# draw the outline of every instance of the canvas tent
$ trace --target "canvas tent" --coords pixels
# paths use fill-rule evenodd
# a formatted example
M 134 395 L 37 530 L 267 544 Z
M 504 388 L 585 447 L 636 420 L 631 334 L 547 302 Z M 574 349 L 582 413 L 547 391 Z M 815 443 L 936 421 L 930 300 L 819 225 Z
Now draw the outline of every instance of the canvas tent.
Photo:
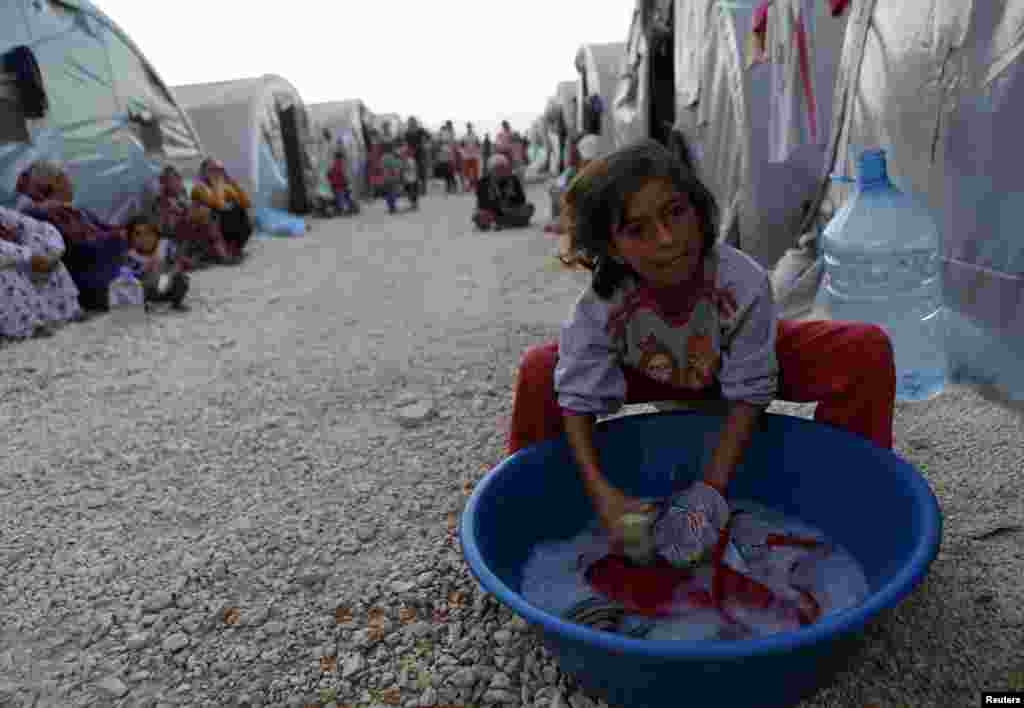
M 371 120 L 372 114 L 360 99 L 311 104 L 308 108 L 311 117 L 332 147 L 341 145 L 346 153 L 349 184 L 357 186 L 352 190 L 354 195 L 361 197 L 366 195 L 366 170 L 367 149 L 363 127 L 364 123 Z
M 387 114 L 374 114 L 373 119 L 373 125 L 376 130 L 383 132 L 385 126 L 387 126 L 392 136 L 397 136 L 404 132 L 405 124 L 400 115 L 393 113 Z
M 805 205 L 814 199 L 821 177 L 832 112 L 832 98 L 843 45 L 846 16 L 832 17 L 826 0 L 778 0 L 772 5 L 802 14 L 813 68 L 809 76 L 814 102 L 807 101 L 802 82 L 787 73 L 785 64 L 752 63 L 747 39 L 752 29 L 756 3 L 718 0 L 641 0 L 635 12 L 614 109 L 618 145 L 645 136 L 664 142 L 673 126 L 686 137 L 701 173 L 722 208 L 722 237 L 771 268 L 791 244 L 804 216 Z M 796 137 L 786 129 L 799 124 L 809 127 Z M 787 36 L 779 42 L 793 46 L 793 37 Z
M 1019 236 L 1024 215 L 1024 179 L 1016 146 L 1024 113 L 1024 0 L 988 0 L 972 3 L 955 0 L 855 0 L 846 38 L 825 172 L 854 176 L 850 147 L 882 147 L 887 151 L 891 175 L 897 184 L 922 196 L 933 210 L 943 233 L 942 274 L 948 312 L 947 341 L 954 380 L 979 385 L 1001 402 L 1024 407 L 1024 240 Z M 810 228 L 799 250 L 776 270 L 776 287 L 790 311 L 808 307 L 820 273 L 815 230 Z M 823 181 L 819 201 L 822 222 L 841 204 L 849 189 Z M 803 262 L 805 288 L 787 289 L 793 284 Z
M 0 202 L 12 203 L 17 175 L 34 159 L 45 158 L 61 161 L 74 181 L 76 203 L 113 222 L 123 222 L 142 206 L 146 187 L 151 185 L 163 162 L 172 161 L 186 172 L 196 167 L 202 154 L 202 145 L 188 118 L 149 61 L 113 20 L 87 0 L 8 0 L 0 9 L 0 53 L 7 53 L 15 47 L 28 46 L 39 65 L 50 109 L 41 117 L 28 117 L 15 75 L 0 75 Z
M 578 89 L 577 87 L 578 81 L 575 80 L 558 83 L 556 91 L 556 99 L 562 111 L 568 136 L 569 141 L 573 140 L 579 133 L 579 126 L 577 121 L 578 109 Z
M 614 117 L 611 109 L 626 47 L 625 43 L 607 43 L 605 44 L 586 44 L 580 47 L 575 57 L 575 66 L 580 75 L 577 85 L 577 110 L 576 123 L 581 133 L 591 133 L 601 136 L 600 151 L 604 155 L 615 147 L 614 126 Z M 593 97 L 599 98 L 601 110 L 595 115 L 595 125 L 586 125 L 589 112 L 586 107 Z
M 306 108 L 296 88 L 282 77 L 270 74 L 253 78 L 173 87 L 174 93 L 188 113 L 208 153 L 222 161 L 230 174 L 251 193 L 256 206 L 288 209 L 295 213 L 304 214 L 309 212 L 313 195 L 319 191 L 318 167 L 315 163 L 316 147 Z

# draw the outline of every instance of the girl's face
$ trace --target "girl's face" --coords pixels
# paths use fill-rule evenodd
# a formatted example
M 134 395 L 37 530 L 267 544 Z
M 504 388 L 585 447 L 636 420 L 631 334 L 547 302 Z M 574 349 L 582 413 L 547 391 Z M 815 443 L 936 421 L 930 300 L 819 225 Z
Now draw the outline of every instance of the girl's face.
M 139 224 L 134 227 L 131 236 L 132 245 L 134 249 L 141 253 L 150 253 L 158 247 L 159 243 L 159 235 L 154 227 L 148 224 Z
M 699 266 L 703 244 L 703 239 L 696 212 L 688 197 L 676 191 L 668 179 L 651 179 L 627 200 L 624 223 L 612 237 L 610 254 L 623 260 L 647 283 L 658 288 L 681 284 L 693 278 Z

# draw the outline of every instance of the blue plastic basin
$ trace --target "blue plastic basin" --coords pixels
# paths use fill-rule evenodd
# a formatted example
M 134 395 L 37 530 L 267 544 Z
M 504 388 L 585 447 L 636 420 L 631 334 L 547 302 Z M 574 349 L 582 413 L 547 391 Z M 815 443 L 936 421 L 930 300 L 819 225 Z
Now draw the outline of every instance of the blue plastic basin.
M 941 517 L 937 501 L 925 480 L 908 462 L 851 434 L 805 420 L 779 415 L 767 415 L 729 489 L 730 497 L 759 501 L 816 526 L 852 553 L 863 566 L 872 591 L 864 605 L 828 617 L 808 628 L 756 640 L 684 642 L 636 640 L 577 626 L 528 604 L 520 594 L 523 567 L 535 543 L 575 536 L 594 516 L 579 479 L 565 436 L 519 451 L 490 472 L 475 490 L 463 514 L 460 535 L 464 555 L 479 583 L 497 599 L 543 632 L 545 642 L 563 667 L 591 692 L 613 705 L 676 708 L 683 705 L 771 708 L 795 705 L 824 686 L 843 665 L 849 644 L 872 618 L 901 602 L 924 578 L 941 545 Z M 629 494 L 639 497 L 665 496 L 670 492 L 673 474 L 697 478 L 706 438 L 720 426 L 722 417 L 686 411 L 623 417 L 598 425 L 597 442 L 607 478 Z

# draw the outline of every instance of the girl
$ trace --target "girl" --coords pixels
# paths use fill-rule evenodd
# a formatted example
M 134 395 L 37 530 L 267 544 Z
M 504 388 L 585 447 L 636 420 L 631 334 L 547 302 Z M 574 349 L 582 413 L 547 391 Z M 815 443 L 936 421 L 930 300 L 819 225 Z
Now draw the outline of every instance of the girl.
M 188 308 L 183 302 L 191 283 L 174 251 L 176 246 L 170 239 L 161 239 L 159 229 L 146 218 L 138 218 L 129 225 L 131 247 L 126 258 L 143 285 L 146 302 L 170 302 L 173 309 L 185 312 Z
M 418 167 L 412 150 L 407 145 L 402 147 L 400 154 L 400 158 L 403 164 L 402 171 L 402 180 L 406 196 L 408 197 L 412 210 L 417 210 L 420 193 Z
M 643 141 L 591 162 L 571 184 L 563 200 L 563 216 L 569 236 L 568 266 L 582 265 L 593 273 L 591 284 L 579 298 L 557 341 L 529 349 L 522 359 L 515 391 L 508 453 L 566 433 L 587 493 L 615 546 L 621 547 L 621 518 L 627 513 L 653 509 L 625 496 L 605 479 L 594 441 L 595 416 L 613 412 L 624 404 L 671 400 L 710 401 L 724 399 L 728 412 L 701 481 L 672 501 L 672 508 L 702 508 L 720 524 L 728 485 L 766 407 L 776 398 L 799 402 L 818 402 L 815 419 L 857 433 L 883 448 L 891 448 L 895 387 L 893 351 L 886 333 L 872 324 L 825 321 L 778 321 L 768 274 L 744 253 L 716 241 L 718 212 L 713 196 L 697 177 L 657 142 Z M 694 519 L 693 515 L 658 517 L 654 540 L 660 544 Z
M 345 153 L 340 149 L 334 154 L 334 161 L 328 173 L 328 177 L 335 199 L 335 205 L 340 213 L 349 215 L 358 213 L 358 208 L 352 198 L 348 183 Z
M 236 260 L 242 257 L 244 248 L 253 231 L 252 224 L 247 212 L 251 205 L 250 198 L 244 189 L 228 175 L 222 163 L 214 158 L 207 158 L 201 163 L 199 171 L 199 179 L 193 187 L 192 198 L 210 209 L 216 216 L 216 222 L 227 245 L 229 256 Z

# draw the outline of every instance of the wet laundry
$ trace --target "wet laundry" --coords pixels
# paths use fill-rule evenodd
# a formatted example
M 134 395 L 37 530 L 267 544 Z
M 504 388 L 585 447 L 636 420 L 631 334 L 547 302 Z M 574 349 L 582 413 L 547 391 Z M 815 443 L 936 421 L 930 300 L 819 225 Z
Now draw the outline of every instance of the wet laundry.
M 581 625 L 634 638 L 690 640 L 709 639 L 739 639 L 761 637 L 812 625 L 824 616 L 859 605 L 868 595 L 869 587 L 862 571 L 851 555 L 831 542 L 820 532 L 754 503 L 734 503 L 732 516 L 708 560 L 691 567 L 678 567 L 659 555 L 652 564 L 640 565 L 623 556 L 608 554 L 608 539 L 599 525 L 590 526 L 571 540 L 545 543 L 535 548 L 524 570 L 522 594 L 534 606 Z

